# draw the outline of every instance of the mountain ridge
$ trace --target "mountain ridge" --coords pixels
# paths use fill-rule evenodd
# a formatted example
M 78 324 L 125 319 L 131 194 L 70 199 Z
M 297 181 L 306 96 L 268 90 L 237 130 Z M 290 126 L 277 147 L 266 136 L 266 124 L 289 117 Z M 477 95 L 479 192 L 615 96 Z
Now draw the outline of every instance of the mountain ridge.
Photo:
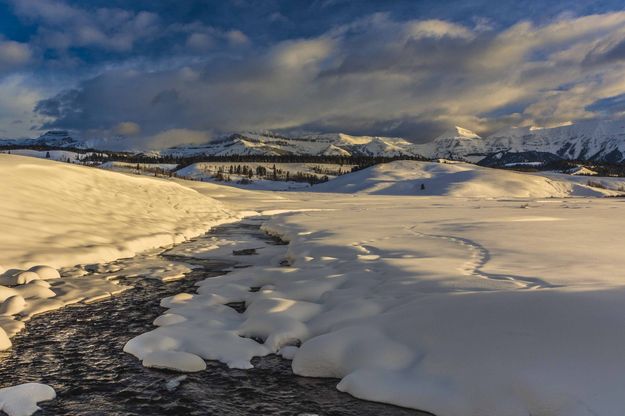
M 427 143 L 416 144 L 400 137 L 359 136 L 342 133 L 309 134 L 292 137 L 268 132 L 250 132 L 236 133 L 207 143 L 182 145 L 143 152 L 148 155 L 187 157 L 204 155 L 211 156 L 280 156 L 295 155 L 318 156 L 412 157 L 462 159 L 489 166 L 501 166 L 512 163 L 550 162 L 556 160 L 575 160 L 618 163 L 625 161 L 625 120 L 600 120 L 583 122 L 551 128 L 532 129 L 527 127 L 511 128 L 483 137 L 466 128 L 456 126 Z M 35 139 L 4 140 L 2 144 L 12 146 L 45 146 L 67 148 L 93 148 L 99 150 L 111 150 L 105 147 L 118 143 L 122 139 L 81 141 L 72 137 L 66 130 L 49 131 Z

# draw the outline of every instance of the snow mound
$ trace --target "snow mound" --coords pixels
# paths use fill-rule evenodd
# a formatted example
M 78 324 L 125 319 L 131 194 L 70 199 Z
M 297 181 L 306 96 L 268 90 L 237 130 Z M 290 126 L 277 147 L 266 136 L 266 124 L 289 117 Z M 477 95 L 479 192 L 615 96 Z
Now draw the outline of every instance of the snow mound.
M 0 209 L 3 214 L 0 218 L 0 269 L 25 269 L 42 263 L 55 268 L 82 263 L 98 263 L 131 256 L 146 249 L 176 243 L 205 232 L 212 226 L 233 219 L 234 215 L 223 209 L 220 203 L 195 191 L 171 182 L 145 177 L 138 177 L 68 164 L 13 155 L 0 154 L 0 175 L 4 184 L 0 189 Z M 36 269 L 36 273 L 43 279 L 58 277 L 51 269 Z
M 0 327 L 0 351 L 3 351 L 8 349 L 11 348 L 12 344 L 8 336 L 2 327 Z
M 184 372 L 194 372 L 206 370 L 206 364 L 204 360 L 197 355 L 181 351 L 155 351 L 146 355 L 143 360 L 142 365 L 149 368 L 166 369 Z
M 337 193 L 355 193 L 387 195 L 438 196 L 495 198 L 508 198 L 512 197 L 527 198 L 563 197 L 576 196 L 601 196 L 615 194 L 612 191 L 594 188 L 576 182 L 552 179 L 538 175 L 487 168 L 465 163 L 443 163 L 408 161 L 398 161 L 379 165 L 349 174 L 344 175 L 325 183 L 313 186 L 310 191 Z
M 55 398 L 56 394 L 53 388 L 47 385 L 36 383 L 27 383 L 21 385 L 0 389 L 0 410 L 10 416 L 29 416 L 39 410 L 37 403 L 43 401 L 51 400 Z

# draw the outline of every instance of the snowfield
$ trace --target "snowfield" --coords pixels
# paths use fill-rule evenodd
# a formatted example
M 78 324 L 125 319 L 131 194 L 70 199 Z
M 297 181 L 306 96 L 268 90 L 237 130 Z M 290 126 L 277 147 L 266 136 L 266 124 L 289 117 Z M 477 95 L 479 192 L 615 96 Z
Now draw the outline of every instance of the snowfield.
M 440 416 L 622 415 L 625 399 L 616 387 L 625 383 L 625 359 L 622 304 L 625 299 L 625 274 L 620 263 L 625 236 L 613 231 L 622 228 L 623 200 L 611 198 L 553 198 L 564 195 L 602 195 L 603 191 L 534 175 L 472 167 L 464 164 L 427 164 L 416 162 L 399 162 L 349 174 L 315 188 L 339 191 L 343 194 L 307 193 L 270 194 L 220 190 L 220 186 L 196 183 L 193 188 L 216 196 L 241 209 L 263 211 L 280 206 L 286 209 L 264 222 L 263 229 L 290 242 L 284 253 L 266 248 L 243 262 L 252 266 L 201 282 L 196 293 L 187 293 L 162 300 L 167 312 L 155 321 L 156 329 L 129 341 L 124 350 L 145 361 L 166 351 L 174 357 L 170 368 L 195 371 L 188 356 L 219 360 L 235 368 L 250 368 L 252 357 L 276 353 L 293 360 L 293 371 L 301 376 L 339 378 L 338 389 L 358 397 L 428 411 Z M 254 243 L 217 242 L 197 249 L 203 258 L 223 259 L 235 248 L 257 247 Z M 247 310 L 239 314 L 225 304 L 244 301 Z M 418 196 L 423 180 L 431 195 Z
M 379 165 L 339 177 L 329 182 L 313 186 L 311 190 L 319 192 L 360 193 L 383 195 L 417 195 L 430 196 L 441 195 L 462 197 L 500 198 L 504 197 L 527 198 L 564 197 L 573 196 L 601 196 L 618 194 L 606 189 L 590 187 L 585 181 L 565 175 L 550 178 L 539 175 L 481 167 L 473 164 L 453 162 L 445 163 L 409 161 L 398 161 Z
M 272 192 L 248 191 L 199 181 L 159 180 L 12 156 L 0 156 L 0 170 L 11 186 L 0 198 L 4 208 L 1 262 L 6 267 L 102 262 L 149 247 L 174 243 L 212 225 L 242 217 L 287 242 L 288 246 L 267 244 L 255 239 L 202 239 L 171 249 L 172 256 L 234 261 L 250 266 L 199 282 L 195 293 L 183 293 L 161 300 L 165 312 L 154 321 L 155 328 L 128 341 L 124 350 L 140 359 L 145 366 L 182 371 L 203 371 L 206 360 L 218 360 L 233 368 L 252 368 L 252 358 L 276 353 L 291 361 L 295 375 L 338 378 L 337 388 L 357 397 L 428 411 L 438 416 L 622 416 L 625 402 L 619 387 L 625 384 L 625 313 L 625 271 L 622 266 L 624 199 L 596 197 L 618 195 L 616 191 L 588 186 L 583 178 L 549 177 L 482 168 L 460 163 L 396 162 L 359 171 L 311 188 L 312 192 Z M 49 280 L 56 296 L 63 296 L 55 282 L 66 281 L 86 291 L 95 277 L 81 274 L 84 267 L 63 268 L 60 280 L 49 267 L 8 275 L 12 287 L 0 288 L 1 308 L 30 316 L 33 301 L 29 291 L 42 291 Z M 147 267 L 162 268 L 145 253 L 133 259 L 97 265 L 98 272 L 110 277 Z M 185 266 L 172 266 L 162 280 L 182 277 Z M 11 313 L 0 325 L 8 332 L 19 325 Z M 240 313 L 227 304 L 241 301 L 245 309 Z

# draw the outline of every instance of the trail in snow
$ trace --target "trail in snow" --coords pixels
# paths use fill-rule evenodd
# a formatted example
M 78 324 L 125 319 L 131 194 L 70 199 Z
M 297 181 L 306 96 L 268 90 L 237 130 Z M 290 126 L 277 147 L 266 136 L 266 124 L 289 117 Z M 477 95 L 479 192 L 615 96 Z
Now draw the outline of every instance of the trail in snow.
M 423 233 L 414 229 L 419 226 L 416 225 L 408 228 L 409 231 L 418 237 L 440 239 L 453 242 L 467 249 L 470 253 L 469 259 L 464 265 L 463 272 L 483 279 L 503 281 L 510 281 L 517 285 L 523 289 L 537 289 L 552 288 L 559 287 L 537 277 L 491 273 L 482 270 L 491 259 L 491 254 L 484 246 L 472 240 L 465 238 L 449 235 L 440 235 Z

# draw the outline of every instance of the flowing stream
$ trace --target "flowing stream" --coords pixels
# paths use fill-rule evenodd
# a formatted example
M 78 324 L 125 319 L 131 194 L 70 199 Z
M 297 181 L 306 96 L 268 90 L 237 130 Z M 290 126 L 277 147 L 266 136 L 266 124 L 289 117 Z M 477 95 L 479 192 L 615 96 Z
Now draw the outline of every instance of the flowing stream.
M 153 328 L 152 321 L 165 310 L 159 306 L 160 299 L 181 292 L 194 292 L 194 283 L 203 279 L 224 274 L 223 270 L 233 265 L 211 261 L 189 259 L 185 262 L 201 265 L 182 280 L 166 283 L 149 279 L 133 279 L 128 281 L 134 288 L 112 298 L 92 304 L 72 306 L 35 318 L 28 323 L 25 330 L 13 339 L 13 348 L 0 356 L 0 387 L 34 381 L 51 385 L 57 392 L 57 400 L 39 404 L 43 408 L 37 415 L 328 415 L 427 415 L 422 412 L 357 399 L 336 390 L 337 380 L 298 377 L 292 374 L 289 361 L 273 355 L 253 360 L 254 370 L 233 370 L 218 362 L 209 361 L 207 371 L 190 374 L 144 368 L 136 358 L 123 352 L 122 348 L 129 339 Z M 234 224 L 218 227 L 201 238 L 221 237 L 231 239 L 239 236 L 254 237 L 268 244 L 276 244 L 255 226 Z

